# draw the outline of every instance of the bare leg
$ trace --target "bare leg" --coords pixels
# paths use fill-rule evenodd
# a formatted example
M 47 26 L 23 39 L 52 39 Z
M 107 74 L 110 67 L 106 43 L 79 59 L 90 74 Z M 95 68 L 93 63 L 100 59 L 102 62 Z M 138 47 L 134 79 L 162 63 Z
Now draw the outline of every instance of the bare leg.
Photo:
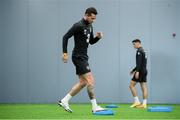
M 81 77 L 86 81 L 87 85 L 87 92 L 89 97 L 92 104 L 92 111 L 94 112 L 102 110 L 103 110 L 105 109 L 97 105 L 97 102 L 95 98 L 94 87 L 94 80 L 93 76 L 91 72 L 90 72 L 85 74 L 81 76 L 79 77 Z
M 135 87 L 136 83 L 135 81 L 131 80 L 129 87 L 134 98 L 134 103 L 129 107 L 133 108 L 139 105 L 140 105 L 140 103 L 137 95 L 137 91 Z
M 136 107 L 139 108 L 145 108 L 143 109 L 147 108 L 147 98 L 148 94 L 147 93 L 147 89 L 146 82 L 142 82 L 140 83 L 141 87 L 143 96 L 143 104 L 139 106 Z
M 131 80 L 129 87 L 134 98 L 135 97 L 137 96 L 137 92 L 135 87 L 136 83 L 135 81 Z
M 143 83 L 140 83 L 142 91 L 143 97 L 143 99 L 147 99 L 148 95 L 147 90 L 147 86 L 145 82 L 141 82 Z
M 72 87 L 72 88 L 69 93 L 71 96 L 74 96 L 82 90 L 86 85 L 86 81 L 82 80 L 81 76 L 80 78 L 79 76 L 80 80 L 80 81 Z
M 80 80 L 77 84 L 75 84 L 67 95 L 61 100 L 60 100 L 58 104 L 62 107 L 67 111 L 71 113 L 72 113 L 72 111 L 69 106 L 69 100 L 79 92 L 82 90 L 80 89 L 83 89 L 86 85 L 86 81 L 82 80 L 79 76 Z
M 87 73 L 81 76 L 83 80 L 84 79 L 87 83 L 87 92 L 90 99 L 90 100 L 95 99 L 94 86 L 94 79 L 92 74 L 91 73 Z
M 87 88 L 88 95 L 90 99 L 90 100 L 95 99 L 94 88 L 94 86 L 90 85 L 88 85 Z

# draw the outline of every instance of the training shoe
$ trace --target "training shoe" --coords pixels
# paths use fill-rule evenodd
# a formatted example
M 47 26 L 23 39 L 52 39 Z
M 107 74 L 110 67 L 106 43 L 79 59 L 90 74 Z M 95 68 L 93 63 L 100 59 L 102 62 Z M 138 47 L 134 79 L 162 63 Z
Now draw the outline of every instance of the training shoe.
M 140 105 L 142 104 L 139 102 L 135 102 L 129 107 L 133 108 Z
M 59 101 L 58 104 L 60 106 L 65 110 L 70 113 L 72 113 L 72 111 L 69 107 L 69 104 L 64 102 L 64 103 L 61 101 Z
M 136 108 L 140 108 L 145 109 L 147 108 L 147 104 L 142 104 L 137 106 L 136 107 Z
M 106 109 L 99 106 L 96 106 L 96 107 L 92 109 L 93 114 L 94 113 L 99 111 L 103 111 L 106 110 Z

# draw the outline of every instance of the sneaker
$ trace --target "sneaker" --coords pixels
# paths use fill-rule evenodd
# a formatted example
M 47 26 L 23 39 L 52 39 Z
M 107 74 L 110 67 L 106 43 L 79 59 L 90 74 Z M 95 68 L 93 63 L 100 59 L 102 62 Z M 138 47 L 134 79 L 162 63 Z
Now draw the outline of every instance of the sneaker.
M 65 110 L 70 113 L 72 113 L 72 111 L 69 107 L 69 104 L 64 102 L 64 103 L 61 101 L 59 101 L 58 104 L 60 106 Z
M 129 107 L 133 108 L 140 105 L 142 104 L 139 102 L 135 102 Z
M 93 114 L 94 113 L 99 111 L 103 111 L 106 110 L 106 109 L 99 106 L 96 106 L 96 107 L 92 109 Z
M 142 104 L 137 106 L 136 107 L 136 108 L 140 108 L 145 109 L 147 108 L 147 104 Z

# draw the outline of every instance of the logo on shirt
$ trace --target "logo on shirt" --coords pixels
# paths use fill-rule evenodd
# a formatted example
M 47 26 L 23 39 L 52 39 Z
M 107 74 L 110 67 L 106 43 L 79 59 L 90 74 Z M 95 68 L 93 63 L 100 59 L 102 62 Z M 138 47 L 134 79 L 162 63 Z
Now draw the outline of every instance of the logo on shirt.
M 87 37 L 86 42 L 89 43 L 90 38 L 90 34 L 87 34 Z
M 87 33 L 87 30 L 85 28 L 84 30 L 84 35 L 88 34 Z
M 90 34 L 87 29 L 84 29 L 84 35 L 88 35 L 87 36 L 86 42 L 89 43 L 90 39 Z M 91 28 L 90 31 L 91 33 Z
M 146 53 L 148 52 L 144 51 L 146 60 L 147 58 L 147 54 Z

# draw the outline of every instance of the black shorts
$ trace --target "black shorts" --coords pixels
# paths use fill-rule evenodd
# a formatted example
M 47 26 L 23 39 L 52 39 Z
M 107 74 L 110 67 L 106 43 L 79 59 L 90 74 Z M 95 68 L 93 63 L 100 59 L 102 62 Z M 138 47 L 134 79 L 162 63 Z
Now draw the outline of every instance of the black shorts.
M 85 59 L 81 57 L 73 56 L 72 55 L 72 60 L 74 65 L 75 65 L 76 70 L 76 74 L 78 75 L 82 75 L 87 73 L 90 72 L 91 72 L 88 61 L 88 59 Z
M 132 81 L 139 82 L 147 82 L 147 72 L 144 73 L 140 72 L 139 75 L 139 79 L 136 79 L 135 77 L 135 73 L 132 79 Z

